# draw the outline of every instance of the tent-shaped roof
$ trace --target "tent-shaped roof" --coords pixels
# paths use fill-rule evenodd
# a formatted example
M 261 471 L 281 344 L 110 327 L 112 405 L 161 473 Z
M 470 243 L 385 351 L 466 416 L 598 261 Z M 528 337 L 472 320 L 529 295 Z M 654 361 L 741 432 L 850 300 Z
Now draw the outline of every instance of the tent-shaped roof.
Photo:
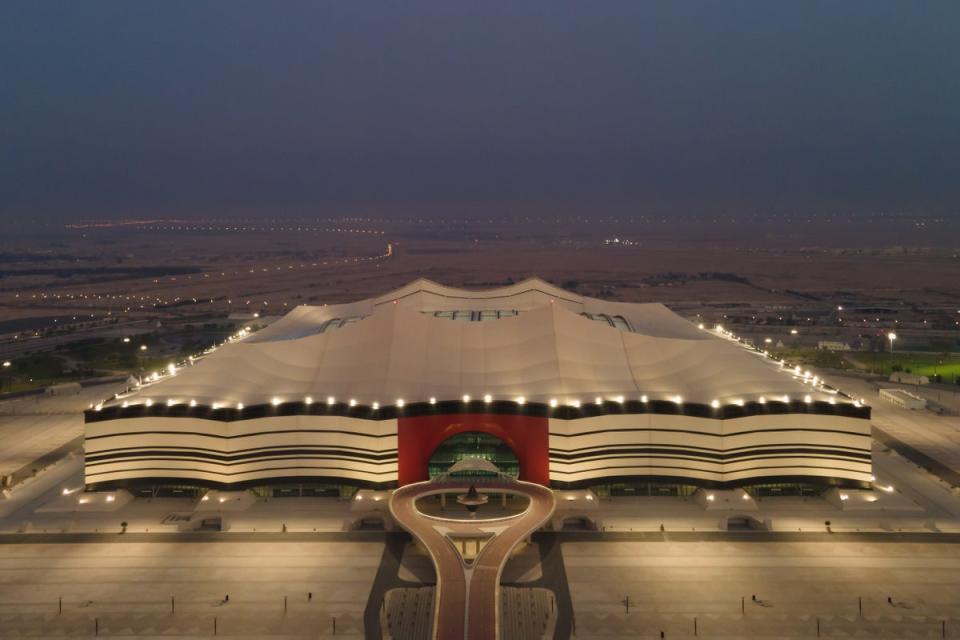
M 355 400 L 361 404 L 454 400 L 466 395 L 507 400 L 522 397 L 533 402 L 593 402 L 594 398 L 676 398 L 702 403 L 791 395 L 827 399 L 763 356 L 731 340 L 697 328 L 662 305 L 609 302 L 577 295 L 535 278 L 504 287 L 474 292 L 418 280 L 383 296 L 342 305 L 298 307 L 271 326 L 243 340 L 225 345 L 209 356 L 162 382 L 142 388 L 136 396 L 161 401 L 254 405 L 272 400 L 299 401 L 305 398 Z

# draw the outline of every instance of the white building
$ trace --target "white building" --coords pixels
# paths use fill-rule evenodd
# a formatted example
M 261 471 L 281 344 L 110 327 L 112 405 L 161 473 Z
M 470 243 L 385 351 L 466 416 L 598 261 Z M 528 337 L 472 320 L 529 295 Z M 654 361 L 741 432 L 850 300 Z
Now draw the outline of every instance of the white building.
M 818 350 L 837 351 L 851 351 L 851 344 L 840 341 L 818 341 Z
M 265 329 L 228 344 L 189 367 L 86 413 L 86 483 L 100 487 L 134 483 L 197 483 L 221 487 L 308 480 L 381 487 L 418 481 L 465 455 L 481 455 L 531 481 L 566 488 L 635 481 L 684 483 L 720 487 L 772 482 L 866 483 L 871 475 L 870 408 L 819 389 L 814 381 L 711 328 L 700 329 L 659 304 L 635 304 L 594 300 L 534 279 L 494 290 L 470 291 L 419 280 L 385 295 L 348 304 L 299 307 Z
M 927 404 L 926 399 L 908 391 L 896 388 L 880 389 L 879 394 L 880 398 L 896 406 L 911 410 L 921 410 L 925 408 Z

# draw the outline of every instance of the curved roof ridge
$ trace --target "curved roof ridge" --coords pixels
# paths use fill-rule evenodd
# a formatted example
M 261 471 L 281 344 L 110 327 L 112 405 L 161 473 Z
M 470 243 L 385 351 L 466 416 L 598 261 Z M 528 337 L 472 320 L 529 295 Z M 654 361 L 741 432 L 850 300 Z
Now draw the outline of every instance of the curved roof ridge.
M 492 288 L 478 289 L 472 289 L 441 284 L 427 278 L 422 277 L 380 296 L 373 298 L 375 304 L 383 304 L 421 292 L 465 298 L 480 298 L 507 297 L 517 296 L 529 291 L 538 291 L 545 294 L 581 302 L 585 297 L 550 283 L 538 277 L 530 277 L 515 283 Z

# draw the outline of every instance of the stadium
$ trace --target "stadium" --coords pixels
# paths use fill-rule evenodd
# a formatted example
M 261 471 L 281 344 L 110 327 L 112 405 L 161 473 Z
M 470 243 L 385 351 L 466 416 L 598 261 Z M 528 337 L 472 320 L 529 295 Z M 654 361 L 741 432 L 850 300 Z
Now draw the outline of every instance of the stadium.
M 463 290 L 421 279 L 383 296 L 340 305 L 301 306 L 258 332 L 242 332 L 219 348 L 85 412 L 85 472 L 88 488 L 134 487 L 158 493 L 166 488 L 253 487 L 279 494 L 318 495 L 364 487 L 391 488 L 434 477 L 464 457 L 485 457 L 510 476 L 557 488 L 591 487 L 600 493 L 639 492 L 678 494 L 700 487 L 865 486 L 871 479 L 870 410 L 810 375 L 741 342 L 720 328 L 693 324 L 661 305 L 613 302 L 581 296 L 534 278 L 517 284 L 481 291 Z

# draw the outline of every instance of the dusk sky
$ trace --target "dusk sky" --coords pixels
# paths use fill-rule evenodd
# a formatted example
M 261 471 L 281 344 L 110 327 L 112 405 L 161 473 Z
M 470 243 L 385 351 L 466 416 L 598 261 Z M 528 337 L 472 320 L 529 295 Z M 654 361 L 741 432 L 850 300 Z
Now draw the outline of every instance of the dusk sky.
M 243 2 L 5 1 L 0 6 L 0 216 L 32 215 L 60 219 L 167 216 L 511 215 L 546 214 L 620 215 L 646 213 L 697 215 L 743 211 L 898 211 L 955 215 L 960 207 L 960 1 L 922 1 L 592 2 Z

